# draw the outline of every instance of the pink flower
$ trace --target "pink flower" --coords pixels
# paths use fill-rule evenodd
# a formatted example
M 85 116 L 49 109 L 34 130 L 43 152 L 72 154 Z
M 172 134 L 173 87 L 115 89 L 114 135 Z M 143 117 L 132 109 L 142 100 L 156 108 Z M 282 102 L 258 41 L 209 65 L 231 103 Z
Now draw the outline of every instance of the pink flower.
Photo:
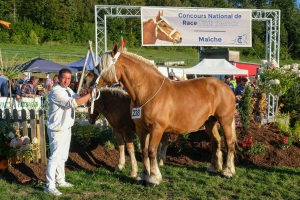
M 275 138 L 278 139 L 279 139 L 279 135 L 276 135 Z
M 29 144 L 30 142 L 30 138 L 27 136 L 23 136 L 21 137 L 22 143 L 23 144 Z

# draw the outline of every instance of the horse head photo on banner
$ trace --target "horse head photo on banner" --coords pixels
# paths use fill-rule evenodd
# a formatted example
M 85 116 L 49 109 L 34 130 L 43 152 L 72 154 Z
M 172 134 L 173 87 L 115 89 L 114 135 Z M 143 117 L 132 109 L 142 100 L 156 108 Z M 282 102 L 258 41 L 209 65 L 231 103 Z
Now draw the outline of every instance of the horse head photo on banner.
M 171 42 L 174 44 L 180 44 L 182 41 L 182 36 L 180 32 L 172 27 L 165 17 L 163 15 L 163 11 L 159 11 L 156 17 L 157 18 L 149 18 L 148 20 L 144 21 L 143 22 L 143 43 L 144 45 L 151 44 L 155 44 L 157 40 L 168 41 L 166 42 Z

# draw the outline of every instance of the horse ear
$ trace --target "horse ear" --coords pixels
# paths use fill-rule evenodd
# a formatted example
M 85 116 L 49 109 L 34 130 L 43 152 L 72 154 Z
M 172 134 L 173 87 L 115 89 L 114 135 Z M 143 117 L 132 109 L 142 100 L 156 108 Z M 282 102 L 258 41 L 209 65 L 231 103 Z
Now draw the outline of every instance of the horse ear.
M 156 21 L 158 22 L 159 21 L 161 16 L 163 16 L 163 11 L 159 11 L 157 16 L 156 17 Z
M 113 46 L 112 52 L 112 56 L 113 58 L 118 51 L 118 45 L 116 41 Z

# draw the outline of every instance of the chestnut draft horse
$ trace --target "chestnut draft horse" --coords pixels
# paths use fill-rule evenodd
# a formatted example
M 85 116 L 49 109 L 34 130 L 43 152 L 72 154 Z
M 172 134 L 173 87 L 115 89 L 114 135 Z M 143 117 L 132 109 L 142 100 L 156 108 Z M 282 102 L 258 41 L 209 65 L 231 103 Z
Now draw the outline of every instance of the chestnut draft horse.
M 137 177 L 138 168 L 136 159 L 135 154 L 134 142 L 133 133 L 135 130 L 135 125 L 131 118 L 130 113 L 130 103 L 131 99 L 125 91 L 115 88 L 106 88 L 99 90 L 100 98 L 95 101 L 93 115 L 90 111 L 91 108 L 88 109 L 89 115 L 89 120 L 90 124 L 95 124 L 97 117 L 101 114 L 106 118 L 113 130 L 118 148 L 119 153 L 119 157 L 118 164 L 115 168 L 115 171 L 121 171 L 125 166 L 125 147 L 124 142 L 125 140 L 127 150 L 130 157 L 131 163 L 131 168 L 130 177 Z
M 160 40 L 172 42 L 174 44 L 178 44 L 182 42 L 182 35 L 175 29 L 171 26 L 163 16 L 163 11 L 159 11 L 157 17 L 156 15 L 156 19 L 151 18 L 143 22 L 143 44 L 155 44 L 156 40 L 158 39 Z
M 138 169 L 133 141 L 133 132 L 135 132 L 135 126 L 134 122 L 131 118 L 130 109 L 130 104 L 131 100 L 128 94 L 124 90 L 116 88 L 104 88 L 99 91 L 100 93 L 100 98 L 95 101 L 95 105 L 93 115 L 89 107 L 88 111 L 89 115 L 89 120 L 90 124 L 95 124 L 97 117 L 101 114 L 106 118 L 112 128 L 114 132 L 119 153 L 119 159 L 118 164 L 115 169 L 117 171 L 121 171 L 125 166 L 125 156 L 124 141 L 125 141 L 127 150 L 129 154 L 131 161 L 132 166 L 130 176 L 135 178 L 137 175 Z M 166 153 L 169 139 L 168 134 L 164 134 L 164 136 L 161 142 L 161 147 L 159 153 L 159 161 L 161 167 L 166 160 Z M 83 88 L 87 88 L 93 85 L 98 77 L 99 76 L 93 72 L 95 71 L 90 71 L 85 77 L 83 84 Z
M 158 166 L 156 157 L 158 145 L 164 132 L 178 134 L 190 133 L 196 131 L 204 124 L 211 141 L 213 149 L 212 154 L 212 159 L 208 171 L 216 173 L 222 170 L 223 160 L 222 161 L 221 140 L 216 124 L 217 120 L 223 131 L 225 144 L 227 148 L 227 157 L 225 168 L 222 172 L 222 176 L 230 178 L 235 174 L 234 157 L 236 141 L 235 123 L 234 119 L 235 105 L 235 98 L 230 88 L 222 81 L 212 77 L 208 78 L 200 78 L 177 82 L 169 80 L 158 70 L 154 64 L 140 56 L 129 52 L 119 53 L 115 44 L 112 51 L 104 53 L 101 57 L 99 67 L 99 71 L 101 71 L 101 76 L 98 82 L 98 87 L 119 81 L 124 85 L 131 98 L 131 104 L 132 116 L 136 125 L 136 129 L 137 133 L 140 138 L 143 156 L 143 168 L 141 174 L 137 177 L 138 183 L 147 184 L 150 186 L 158 185 L 162 180 L 162 176 Z

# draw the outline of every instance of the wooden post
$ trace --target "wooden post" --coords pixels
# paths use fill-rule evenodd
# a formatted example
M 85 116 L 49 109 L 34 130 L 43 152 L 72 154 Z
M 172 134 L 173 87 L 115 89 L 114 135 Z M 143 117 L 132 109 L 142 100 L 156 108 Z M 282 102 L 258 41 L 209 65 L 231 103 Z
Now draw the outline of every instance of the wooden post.
M 18 117 L 18 111 L 15 109 L 13 109 L 13 118 L 15 130 L 19 130 L 19 123 L 18 119 L 19 115 Z
M 6 108 L 5 111 L 5 117 L 8 121 L 11 117 L 10 110 Z
M 40 127 L 39 123 L 40 125 L 39 116 L 40 115 L 36 114 L 36 119 L 38 123 L 36 125 L 36 136 L 39 142 L 38 141 L 38 145 L 40 145 Z M 39 162 L 40 162 L 41 154 L 39 150 L 37 152 L 37 157 Z
M 31 135 L 31 142 L 35 136 L 36 138 L 36 121 L 35 114 L 35 110 L 31 109 L 30 112 L 30 119 Z M 37 150 L 34 150 L 33 153 L 34 153 L 34 157 L 33 161 L 36 162 L 38 162 L 38 157 Z
M 47 164 L 46 149 L 46 138 L 45 129 L 44 112 L 43 110 L 39 110 L 39 118 L 40 134 L 40 147 L 41 159 L 41 163 L 46 164 Z
M 28 136 L 28 132 L 27 121 L 27 114 L 25 109 L 23 109 L 21 110 L 22 126 L 23 132 L 23 136 Z

